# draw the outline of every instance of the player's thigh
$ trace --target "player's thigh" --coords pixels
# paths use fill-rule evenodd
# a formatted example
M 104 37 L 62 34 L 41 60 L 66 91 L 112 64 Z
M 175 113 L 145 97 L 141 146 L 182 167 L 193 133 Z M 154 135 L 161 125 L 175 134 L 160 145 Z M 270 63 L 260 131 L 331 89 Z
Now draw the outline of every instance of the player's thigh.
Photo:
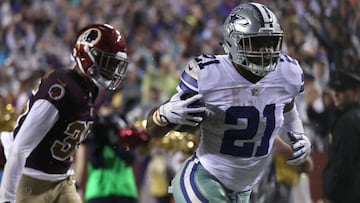
M 82 202 L 80 197 L 76 190 L 75 183 L 71 178 L 58 182 L 47 181 L 43 180 L 35 179 L 31 177 L 23 175 L 20 180 L 16 195 L 16 203 L 47 203 L 51 202 L 56 203 L 80 203 Z
M 203 168 L 199 161 L 195 156 L 192 156 L 186 160 L 176 175 L 172 182 L 172 190 L 174 198 L 176 203 L 204 202 L 214 203 L 225 202 L 231 202 L 227 194 L 226 190 L 218 180 Z
M 82 203 L 81 197 L 80 196 L 76 189 L 75 180 L 72 176 L 67 179 L 62 181 L 61 182 L 61 183 L 57 185 L 53 194 L 56 196 L 54 203 Z
M 16 202 L 19 203 L 44 203 L 48 202 L 48 199 L 49 191 L 51 191 L 54 186 L 55 183 L 49 181 L 45 181 L 33 178 L 28 176 L 22 175 L 20 179 L 16 194 Z

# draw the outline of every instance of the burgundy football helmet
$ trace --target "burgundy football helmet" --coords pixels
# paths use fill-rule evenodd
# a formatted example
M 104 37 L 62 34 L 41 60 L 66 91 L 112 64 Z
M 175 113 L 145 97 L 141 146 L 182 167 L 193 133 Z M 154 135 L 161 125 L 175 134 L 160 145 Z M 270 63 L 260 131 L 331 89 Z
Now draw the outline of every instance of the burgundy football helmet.
M 119 88 L 125 76 L 128 63 L 127 50 L 125 39 L 118 30 L 107 24 L 93 24 L 85 27 L 78 32 L 74 47 L 72 54 L 76 62 L 78 67 L 82 73 L 93 80 L 96 85 L 104 87 L 110 90 L 115 90 Z

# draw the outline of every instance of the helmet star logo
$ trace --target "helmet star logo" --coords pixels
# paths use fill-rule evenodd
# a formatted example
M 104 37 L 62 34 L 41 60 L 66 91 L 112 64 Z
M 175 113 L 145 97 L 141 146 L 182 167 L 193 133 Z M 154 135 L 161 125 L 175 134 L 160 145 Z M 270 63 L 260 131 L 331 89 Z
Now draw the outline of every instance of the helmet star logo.
M 250 24 L 249 20 L 242 16 L 240 16 L 236 14 L 232 14 L 230 17 L 230 23 L 234 23 L 239 24 L 246 25 Z
M 230 16 L 230 22 L 232 23 L 236 22 L 234 21 L 238 19 L 238 18 L 237 14 L 233 14 L 231 15 Z

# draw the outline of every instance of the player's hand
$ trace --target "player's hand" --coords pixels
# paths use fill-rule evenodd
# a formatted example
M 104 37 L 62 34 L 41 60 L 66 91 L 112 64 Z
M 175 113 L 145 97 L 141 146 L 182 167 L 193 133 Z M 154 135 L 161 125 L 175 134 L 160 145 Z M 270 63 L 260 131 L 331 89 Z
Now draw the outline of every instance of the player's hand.
M 304 160 L 305 161 L 296 166 L 297 170 L 300 174 L 303 173 L 305 173 L 310 174 L 313 169 L 314 165 L 313 167 L 313 161 L 311 157 L 312 156 L 309 156 Z
M 305 134 L 301 133 L 289 132 L 288 135 L 291 142 L 291 147 L 293 151 L 292 159 L 291 157 L 289 160 L 288 158 L 287 163 L 292 165 L 296 165 L 300 164 L 305 161 L 308 155 L 310 154 L 311 150 L 311 143 L 310 141 Z
M 178 124 L 182 125 L 197 126 L 203 120 L 202 113 L 205 113 L 206 109 L 205 105 L 191 105 L 195 103 L 203 98 L 203 95 L 197 94 L 193 96 L 183 100 L 181 100 L 179 95 L 175 95 L 173 99 L 159 107 L 158 112 L 155 112 L 155 114 L 158 113 L 158 118 L 154 118 L 154 120 L 157 119 L 163 124 Z

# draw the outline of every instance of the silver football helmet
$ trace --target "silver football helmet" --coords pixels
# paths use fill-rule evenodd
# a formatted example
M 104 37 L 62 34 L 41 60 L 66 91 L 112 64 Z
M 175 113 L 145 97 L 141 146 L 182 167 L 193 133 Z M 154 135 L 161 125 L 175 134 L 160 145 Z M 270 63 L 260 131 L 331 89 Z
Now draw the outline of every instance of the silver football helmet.
M 283 31 L 278 20 L 272 11 L 262 4 L 256 3 L 244 3 L 234 8 L 224 22 L 224 40 L 223 47 L 225 52 L 229 54 L 233 62 L 259 76 L 263 76 L 267 73 L 275 69 L 281 50 L 283 38 Z

